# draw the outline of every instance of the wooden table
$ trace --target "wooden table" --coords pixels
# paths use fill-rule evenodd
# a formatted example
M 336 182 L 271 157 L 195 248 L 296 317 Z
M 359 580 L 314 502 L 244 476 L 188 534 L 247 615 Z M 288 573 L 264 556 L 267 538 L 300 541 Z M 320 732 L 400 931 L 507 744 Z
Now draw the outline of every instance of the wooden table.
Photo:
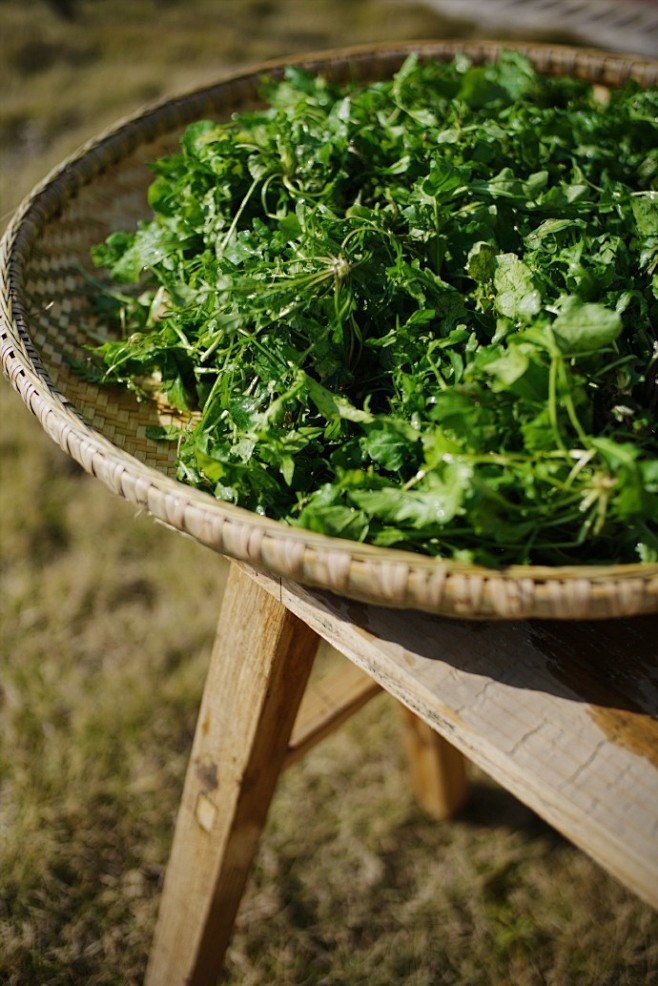
M 462 757 L 467 757 L 651 905 L 658 906 L 658 616 L 599 622 L 492 622 L 458 621 L 360 604 L 262 575 L 247 567 L 233 563 L 225 593 L 180 808 L 147 977 L 148 986 L 215 983 L 279 773 L 383 687 L 408 710 L 408 736 L 412 776 L 421 800 L 437 817 L 448 818 L 462 803 L 467 790 Z M 350 659 L 317 693 L 306 687 L 320 638 Z

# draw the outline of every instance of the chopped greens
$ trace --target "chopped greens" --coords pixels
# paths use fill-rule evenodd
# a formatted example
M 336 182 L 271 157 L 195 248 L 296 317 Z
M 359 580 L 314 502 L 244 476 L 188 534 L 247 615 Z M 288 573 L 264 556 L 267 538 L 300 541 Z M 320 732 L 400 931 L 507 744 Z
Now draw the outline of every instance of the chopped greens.
M 293 66 L 281 81 L 263 80 L 266 108 L 238 114 L 227 123 L 196 122 L 183 135 L 179 153 L 156 162 L 148 199 L 154 217 L 131 232 L 116 232 L 93 250 L 93 261 L 113 278 L 99 301 L 120 327 L 120 338 L 93 347 L 101 380 L 130 386 L 142 398 L 157 394 L 186 417 L 182 429 L 153 429 L 152 437 L 178 441 L 178 478 L 248 510 L 324 534 L 488 565 L 657 562 L 658 558 L 658 91 L 633 84 L 602 94 L 582 81 L 538 76 L 524 56 L 507 51 L 496 64 L 475 65 L 460 55 L 450 65 L 409 57 L 392 80 L 340 87 Z

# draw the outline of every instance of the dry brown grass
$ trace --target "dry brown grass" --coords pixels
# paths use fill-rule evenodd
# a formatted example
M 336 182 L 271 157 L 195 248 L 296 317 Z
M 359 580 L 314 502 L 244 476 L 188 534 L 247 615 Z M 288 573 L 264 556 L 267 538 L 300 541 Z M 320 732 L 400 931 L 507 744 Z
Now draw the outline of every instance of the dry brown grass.
M 85 475 L 54 447 L 4 382 L 0 387 L 0 599 L 2 626 L 0 661 L 0 981 L 9 986 L 140 983 L 226 569 L 221 559 L 150 521 Z M 278 790 L 222 978 L 225 986 L 480 985 L 643 986 L 658 982 L 657 916 L 485 777 L 476 774 L 473 801 L 459 821 L 441 827 L 424 816 L 410 797 L 393 701 L 384 696 L 285 775 Z M 3 64 L 0 130 L 4 147 L 0 180 L 5 215 L 41 175 L 80 142 L 150 98 L 206 80 L 232 65 L 278 54 L 350 42 L 439 34 L 443 24 L 419 5 L 400 7 L 371 0 L 143 2 L 80 0 L 80 20 L 68 25 L 38 0 L 5 0 L 0 7 Z

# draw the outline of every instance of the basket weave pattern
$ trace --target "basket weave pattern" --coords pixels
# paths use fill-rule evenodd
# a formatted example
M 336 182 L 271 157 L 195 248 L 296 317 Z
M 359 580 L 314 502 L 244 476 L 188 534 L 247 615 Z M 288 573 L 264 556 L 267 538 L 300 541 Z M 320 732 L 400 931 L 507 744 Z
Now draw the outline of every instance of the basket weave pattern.
M 179 136 L 187 124 L 200 118 L 226 119 L 233 111 L 255 105 L 262 74 L 282 74 L 284 62 L 261 64 L 251 71 L 148 109 L 88 144 L 45 179 L 24 202 L 0 244 L 0 341 L 4 372 L 50 436 L 88 472 L 171 527 L 228 556 L 247 561 L 274 574 L 364 601 L 455 616 L 479 618 L 604 618 L 658 611 L 658 565 L 566 568 L 513 567 L 500 572 L 334 539 L 291 528 L 219 502 L 174 480 L 174 454 L 169 443 L 158 443 L 145 437 L 148 425 L 169 421 L 154 404 L 138 403 L 131 394 L 85 382 L 70 366 L 69 359 L 82 358 L 87 326 L 94 323 L 84 271 L 94 274 L 88 250 L 115 229 L 127 229 L 149 214 L 145 193 L 153 177 L 148 162 L 177 149 Z M 353 49 L 294 60 L 340 81 L 356 78 L 364 82 L 391 76 L 412 49 L 424 57 L 451 58 L 461 50 L 477 61 L 496 56 L 501 47 L 495 42 L 456 43 L 438 42 Z M 581 49 L 534 45 L 513 45 L 527 54 L 541 72 L 574 76 L 613 86 L 634 77 L 641 85 L 658 84 L 658 63 Z

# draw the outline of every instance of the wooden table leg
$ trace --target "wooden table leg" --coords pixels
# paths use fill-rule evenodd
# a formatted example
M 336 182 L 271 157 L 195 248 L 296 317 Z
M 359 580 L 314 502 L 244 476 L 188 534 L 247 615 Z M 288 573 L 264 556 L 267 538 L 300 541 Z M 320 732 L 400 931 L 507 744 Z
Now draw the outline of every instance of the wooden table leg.
M 146 976 L 146 986 L 207 986 L 216 982 L 279 773 L 286 756 L 289 738 L 314 658 L 319 639 L 313 631 L 235 565 L 231 566 L 198 720 L 161 901 L 155 936 Z
M 405 740 L 412 781 L 417 800 L 426 811 L 439 821 L 453 817 L 466 801 L 468 794 L 468 784 L 465 767 L 465 759 L 461 752 L 410 710 L 400 703 L 405 730 Z

